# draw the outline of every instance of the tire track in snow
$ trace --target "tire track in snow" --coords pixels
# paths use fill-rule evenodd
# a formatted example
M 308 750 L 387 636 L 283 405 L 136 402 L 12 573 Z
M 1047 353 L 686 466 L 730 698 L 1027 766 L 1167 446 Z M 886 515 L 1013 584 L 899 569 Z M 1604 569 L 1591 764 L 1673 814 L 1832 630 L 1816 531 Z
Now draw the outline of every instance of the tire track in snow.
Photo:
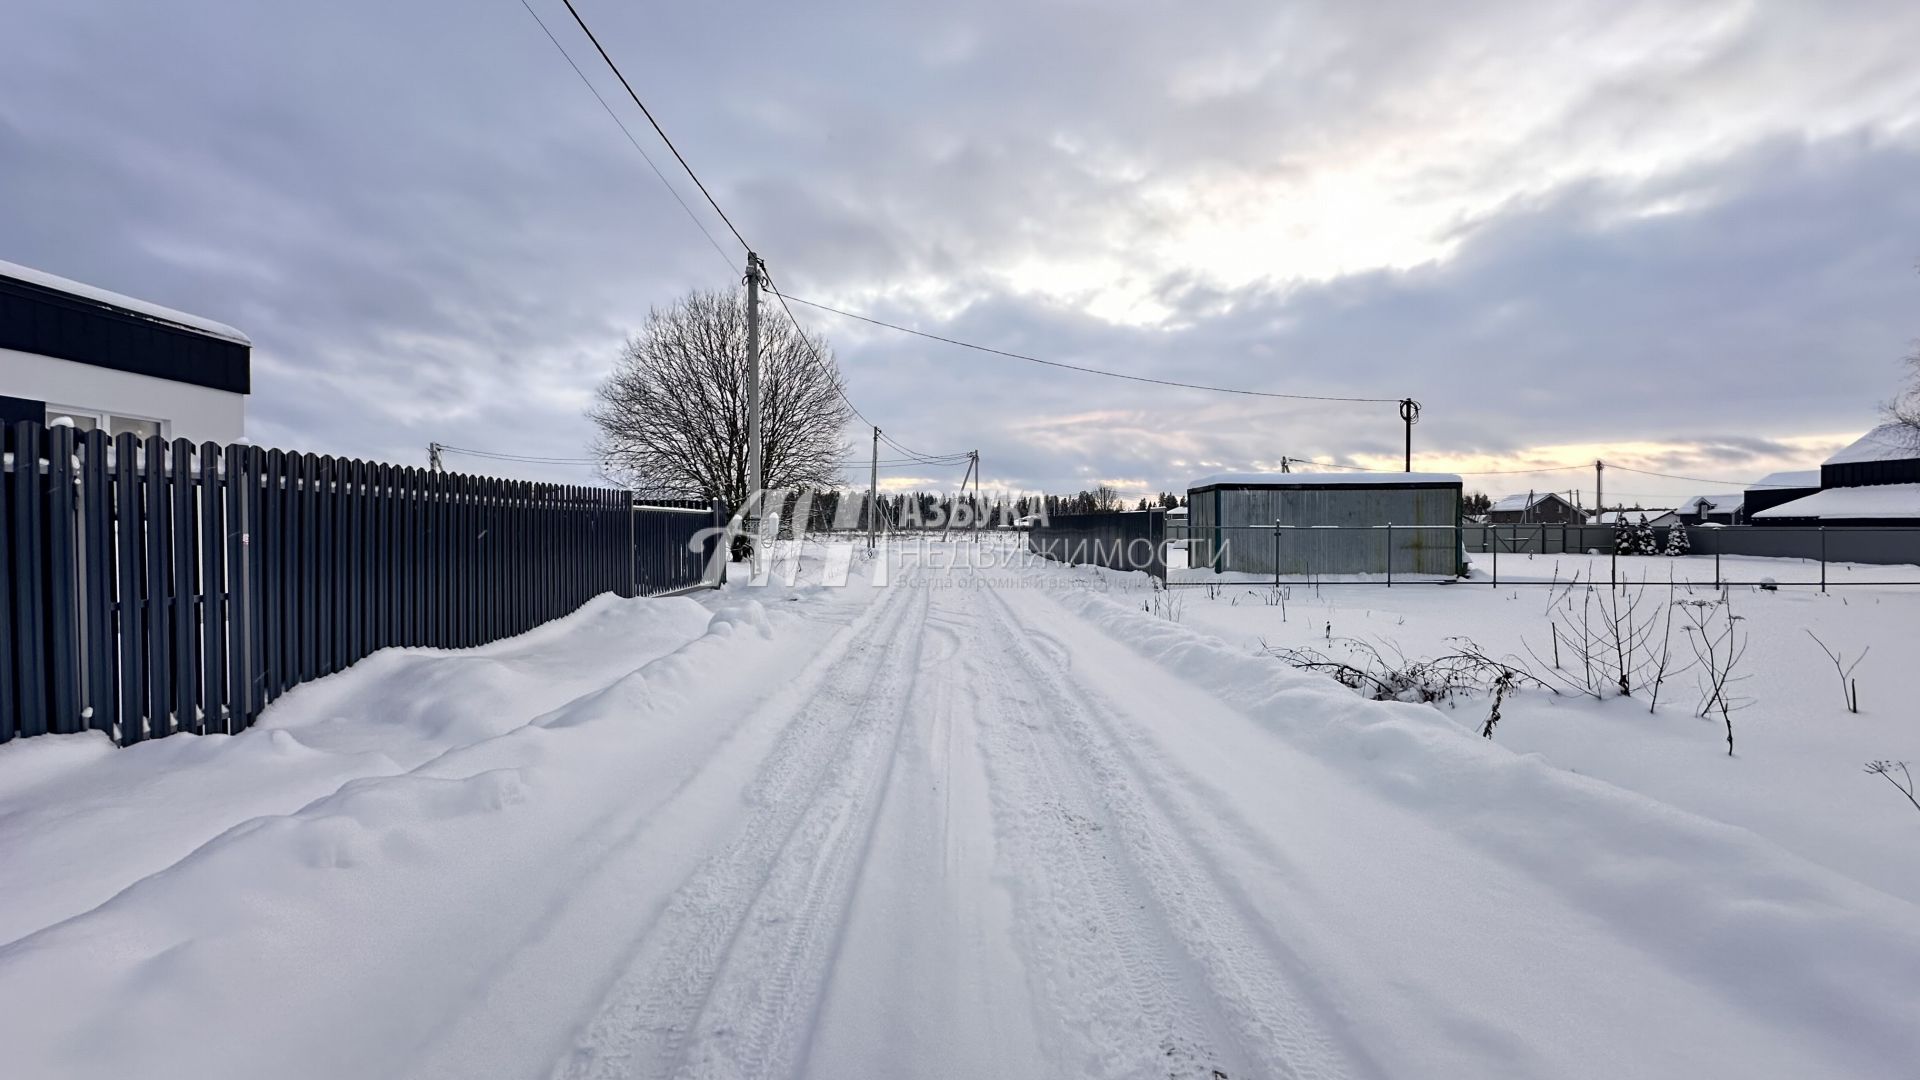
M 861 854 L 866 845 L 919 664 L 928 590 L 902 588 L 885 592 L 886 612 L 872 622 L 787 725 L 745 796 L 751 805 L 744 825 L 675 895 L 599 1013 L 551 1075 L 564 1080 L 677 1076 L 767 1077 L 791 1074 L 802 1054 Z
M 1268 946 L 1210 868 L 1202 864 L 1165 808 L 1139 793 L 1142 786 L 1093 715 L 1114 708 L 1092 687 L 1061 672 L 1057 659 L 1039 657 L 1017 615 L 994 590 L 979 589 L 988 629 L 970 660 L 981 679 L 995 680 L 982 727 L 1014 883 L 1031 962 L 1040 976 L 1035 996 L 1051 1000 L 1063 1023 L 1080 1037 L 1082 1061 L 1063 1061 L 1066 1072 L 1113 1076 L 1338 1078 L 1353 1075 L 1354 1067 L 1326 1036 L 1282 969 L 1287 958 Z

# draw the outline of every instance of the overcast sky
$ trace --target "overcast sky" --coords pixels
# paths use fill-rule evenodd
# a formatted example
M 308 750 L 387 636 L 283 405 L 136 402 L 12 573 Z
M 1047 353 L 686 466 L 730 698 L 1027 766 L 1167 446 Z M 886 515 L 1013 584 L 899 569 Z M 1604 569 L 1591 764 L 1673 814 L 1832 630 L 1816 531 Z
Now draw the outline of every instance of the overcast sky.
M 1421 399 L 1415 467 L 1471 471 L 1592 462 L 1743 481 L 1778 468 L 1806 467 L 1872 424 L 1920 330 L 1920 6 L 1913 3 L 1150 3 L 1126 2 L 673 4 L 576 0 L 612 54 L 788 292 L 1000 348 L 1164 378 L 1297 393 Z M 9 2 L 0 39 L 0 257 L 238 325 L 256 342 L 249 431 L 259 443 L 420 462 L 426 441 L 559 458 L 586 453 L 590 392 L 647 311 L 695 288 L 735 287 L 738 247 L 681 176 L 669 173 L 726 253 L 716 252 L 516 0 Z M 1277 402 L 1140 386 L 971 353 L 795 308 L 834 344 L 854 402 L 900 441 L 927 452 L 980 448 L 989 487 L 1173 489 L 1206 472 L 1274 468 L 1283 454 L 1397 468 L 1401 432 L 1393 406 Z M 556 0 L 529 0 L 663 168 L 673 163 Z M 1468 478 L 1487 492 L 1593 486 L 1592 470 Z M 1609 493 L 1689 494 L 1703 485 L 1609 473 Z M 495 470 L 589 481 L 592 470 L 559 466 Z

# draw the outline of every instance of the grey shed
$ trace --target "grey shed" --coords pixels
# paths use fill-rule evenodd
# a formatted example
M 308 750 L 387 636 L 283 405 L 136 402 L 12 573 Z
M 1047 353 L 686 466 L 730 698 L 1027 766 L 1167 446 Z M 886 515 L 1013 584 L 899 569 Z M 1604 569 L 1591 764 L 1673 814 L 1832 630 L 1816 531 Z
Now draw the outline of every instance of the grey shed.
M 1461 532 L 1462 481 L 1458 475 L 1430 473 L 1277 473 L 1215 475 L 1189 485 L 1190 566 L 1265 575 L 1394 574 L 1452 576 L 1465 573 L 1465 560 Z

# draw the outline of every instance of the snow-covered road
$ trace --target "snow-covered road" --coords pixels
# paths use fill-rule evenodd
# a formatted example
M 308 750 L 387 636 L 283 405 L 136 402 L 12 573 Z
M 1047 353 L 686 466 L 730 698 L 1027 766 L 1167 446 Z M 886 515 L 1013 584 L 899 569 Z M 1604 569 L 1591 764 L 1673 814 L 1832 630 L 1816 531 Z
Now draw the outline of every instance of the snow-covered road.
M 1920 1051 L 1920 910 L 1743 832 L 1471 738 L 1424 707 L 1376 703 L 1149 614 L 1100 574 L 1049 567 L 970 568 L 938 547 L 894 554 L 885 587 L 859 559 L 849 586 L 792 585 L 736 586 L 700 600 L 602 601 L 522 639 L 463 653 L 393 651 L 289 695 L 247 736 L 169 740 L 114 753 L 85 738 L 24 740 L 0 753 L 0 997 L 0 1043 L 18 1076 L 529 1077 L 1907 1077 Z

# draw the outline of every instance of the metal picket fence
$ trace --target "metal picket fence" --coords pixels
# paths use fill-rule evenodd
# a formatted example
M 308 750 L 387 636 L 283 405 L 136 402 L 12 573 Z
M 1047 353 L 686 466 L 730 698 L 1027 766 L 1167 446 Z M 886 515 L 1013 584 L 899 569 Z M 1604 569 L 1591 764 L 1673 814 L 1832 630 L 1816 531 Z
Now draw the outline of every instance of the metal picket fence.
M 1095 565 L 1123 571 L 1142 571 L 1162 580 L 1167 576 L 1164 557 L 1166 518 L 1164 510 L 1152 509 L 1145 511 L 1124 511 L 1059 514 L 1034 522 L 1027 531 L 1027 549 L 1043 557 L 1073 565 Z
M 18 736 L 100 730 L 123 745 L 180 732 L 239 732 L 285 691 L 389 646 L 468 647 L 507 637 L 572 611 L 596 594 L 658 592 L 703 582 L 698 558 L 669 564 L 652 546 L 689 540 L 684 529 L 660 530 L 626 491 L 498 479 L 238 445 L 201 444 L 18 423 L 0 432 L 0 743 Z M 702 525 L 725 522 L 719 506 L 695 513 Z

